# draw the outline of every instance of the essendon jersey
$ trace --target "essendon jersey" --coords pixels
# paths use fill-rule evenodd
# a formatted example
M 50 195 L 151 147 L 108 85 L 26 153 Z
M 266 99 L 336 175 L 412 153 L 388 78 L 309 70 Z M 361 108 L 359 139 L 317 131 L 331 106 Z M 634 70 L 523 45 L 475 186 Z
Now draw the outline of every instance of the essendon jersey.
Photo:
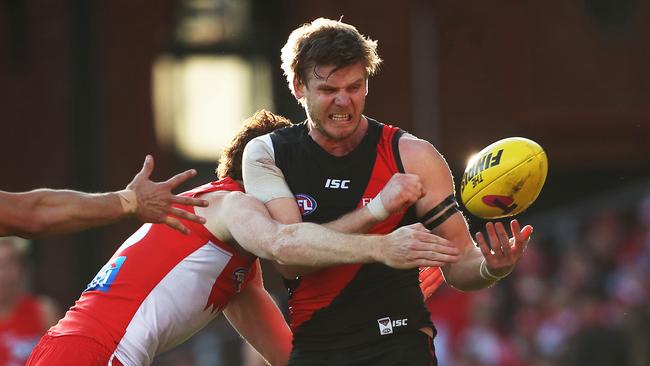
M 377 339 L 431 325 L 428 312 L 425 308 L 418 280 L 418 270 L 396 270 L 382 264 L 375 264 L 334 266 L 287 282 L 292 328 L 294 332 L 294 347 L 304 350 L 317 349 L 333 349 L 360 345 Z M 304 221 L 323 223 L 334 220 L 366 204 L 381 191 L 393 174 L 404 171 L 399 154 L 398 141 L 403 133 L 400 129 L 369 119 L 368 131 L 360 144 L 354 151 L 343 157 L 332 156 L 320 147 L 308 134 L 306 123 L 275 131 L 270 135 L 273 145 L 276 164 L 282 171 L 291 190 L 295 195 Z M 416 222 L 415 210 L 411 209 L 395 214 L 372 229 L 372 233 L 388 233 L 398 227 Z
M 192 233 L 185 235 L 163 224 L 146 224 L 128 238 L 89 284 L 79 299 L 58 324 L 51 328 L 48 334 L 52 336 L 77 335 L 91 337 L 113 352 L 114 356 L 125 365 L 139 365 L 150 364 L 155 355 L 177 345 L 206 325 L 221 312 L 231 298 L 246 286 L 257 267 L 253 265 L 255 257 L 241 252 L 212 235 L 202 224 L 184 221 Z M 242 187 L 231 179 L 227 178 L 216 182 L 210 183 L 183 194 L 192 197 L 212 191 L 241 191 Z M 179 206 L 184 209 L 193 212 L 193 207 Z

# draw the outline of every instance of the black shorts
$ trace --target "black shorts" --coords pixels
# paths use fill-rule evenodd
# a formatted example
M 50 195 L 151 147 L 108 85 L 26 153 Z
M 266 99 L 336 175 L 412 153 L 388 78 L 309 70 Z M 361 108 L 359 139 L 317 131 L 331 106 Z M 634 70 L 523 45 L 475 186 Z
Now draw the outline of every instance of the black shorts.
M 410 333 L 398 334 L 380 339 L 380 341 L 367 346 L 354 349 L 318 351 L 314 350 L 304 351 L 296 348 L 292 351 L 288 366 L 416 366 L 438 366 L 432 339 L 426 334 L 420 331 Z

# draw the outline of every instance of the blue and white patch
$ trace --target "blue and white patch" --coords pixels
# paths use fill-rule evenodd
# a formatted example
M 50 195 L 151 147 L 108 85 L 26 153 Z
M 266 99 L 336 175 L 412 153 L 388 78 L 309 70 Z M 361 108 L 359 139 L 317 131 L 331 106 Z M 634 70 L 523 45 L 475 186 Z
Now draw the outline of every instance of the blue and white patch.
M 307 195 L 303 194 L 296 194 L 295 197 L 302 216 L 306 216 L 314 212 L 317 207 L 317 203 L 315 199 Z
M 127 256 L 121 256 L 103 266 L 95 277 L 88 285 L 84 292 L 97 290 L 107 292 L 121 268 Z

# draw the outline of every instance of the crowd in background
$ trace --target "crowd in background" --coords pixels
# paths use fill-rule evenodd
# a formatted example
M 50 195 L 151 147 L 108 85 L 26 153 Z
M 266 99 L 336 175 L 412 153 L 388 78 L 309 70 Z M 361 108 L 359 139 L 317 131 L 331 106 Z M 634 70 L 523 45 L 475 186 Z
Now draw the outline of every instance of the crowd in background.
M 436 342 L 440 364 L 451 366 L 597 366 L 601 365 L 634 366 L 650 365 L 650 195 L 646 195 L 633 210 L 618 210 L 603 208 L 593 211 L 580 221 L 577 235 L 561 235 L 534 236 L 516 270 L 506 280 L 487 290 L 463 294 L 448 288 L 441 289 L 429 304 L 439 333 Z

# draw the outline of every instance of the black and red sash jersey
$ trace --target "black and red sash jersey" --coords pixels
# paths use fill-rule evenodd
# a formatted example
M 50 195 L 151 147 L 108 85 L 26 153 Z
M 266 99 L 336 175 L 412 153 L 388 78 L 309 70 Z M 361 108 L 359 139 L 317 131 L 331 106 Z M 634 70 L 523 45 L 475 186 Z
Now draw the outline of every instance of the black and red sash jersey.
M 286 282 L 288 288 L 291 325 L 294 335 L 294 347 L 305 351 L 354 347 L 402 332 L 410 332 L 425 326 L 432 326 L 419 286 L 417 269 L 409 270 L 396 270 L 382 264 L 374 263 L 335 266 Z M 275 159 L 299 205 L 304 221 L 319 223 L 329 222 L 366 204 L 379 193 L 394 173 L 404 172 L 398 149 L 398 141 L 403 133 L 401 129 L 368 119 L 368 131 L 358 147 L 346 156 L 338 157 L 331 155 L 321 148 L 308 134 L 306 123 L 300 124 L 275 131 L 270 135 L 273 143 Z M 372 233 L 389 233 L 397 227 L 417 222 L 414 208 L 395 214 L 371 229 Z

